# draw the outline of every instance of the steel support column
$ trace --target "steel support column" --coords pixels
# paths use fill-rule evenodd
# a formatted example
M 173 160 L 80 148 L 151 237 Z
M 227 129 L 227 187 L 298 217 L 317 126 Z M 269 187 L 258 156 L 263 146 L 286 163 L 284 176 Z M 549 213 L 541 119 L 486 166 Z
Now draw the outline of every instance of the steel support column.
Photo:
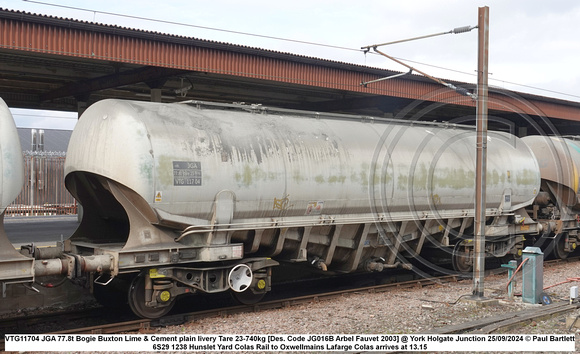
M 477 91 L 476 124 L 477 137 L 476 144 L 477 149 L 476 160 L 476 189 L 475 216 L 474 273 L 473 298 L 484 298 L 485 245 L 486 205 L 486 180 L 487 158 L 487 134 L 488 112 L 488 77 L 489 35 L 489 7 L 480 7 L 478 14 L 478 76 Z

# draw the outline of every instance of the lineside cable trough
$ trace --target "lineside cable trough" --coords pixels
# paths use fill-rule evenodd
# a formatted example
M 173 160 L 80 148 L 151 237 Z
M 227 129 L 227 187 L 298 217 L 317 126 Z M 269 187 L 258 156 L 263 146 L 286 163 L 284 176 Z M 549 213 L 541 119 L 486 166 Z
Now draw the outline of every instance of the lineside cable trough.
M 471 97 L 473 100 L 477 100 L 477 95 L 468 91 L 467 89 L 453 85 L 442 80 L 434 77 L 411 66 L 377 49 L 379 46 L 383 46 L 427 38 L 453 33 L 454 34 L 465 33 L 479 27 L 477 26 L 462 26 L 449 31 L 417 37 L 395 41 L 361 47 L 364 53 L 368 53 L 372 49 L 377 53 L 410 69 L 410 71 L 406 73 L 402 73 L 370 81 L 363 81 L 359 84 L 365 87 L 369 84 L 404 76 L 410 75 L 414 71 L 415 71 L 428 78 L 436 82 L 453 90 L 462 95 Z

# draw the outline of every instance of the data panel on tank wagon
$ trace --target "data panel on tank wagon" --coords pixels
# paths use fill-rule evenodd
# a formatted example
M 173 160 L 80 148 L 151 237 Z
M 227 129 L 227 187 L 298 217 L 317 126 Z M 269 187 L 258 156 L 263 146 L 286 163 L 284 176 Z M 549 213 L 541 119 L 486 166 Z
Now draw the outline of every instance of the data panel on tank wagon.
M 197 161 L 174 161 L 173 166 L 174 186 L 202 186 L 202 175 L 201 162 Z

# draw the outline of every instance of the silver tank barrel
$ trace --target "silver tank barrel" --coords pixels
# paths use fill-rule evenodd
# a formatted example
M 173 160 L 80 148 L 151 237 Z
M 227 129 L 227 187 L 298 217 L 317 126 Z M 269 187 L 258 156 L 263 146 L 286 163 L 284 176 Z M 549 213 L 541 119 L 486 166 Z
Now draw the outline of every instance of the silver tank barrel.
M 0 280 L 8 283 L 13 282 L 18 282 L 31 280 L 33 276 L 33 272 L 32 268 L 33 260 L 18 253 L 8 239 L 4 227 L 4 219 L 6 208 L 11 204 L 21 191 L 24 181 L 23 157 L 16 127 L 11 114 L 5 102 L 0 98 Z
M 424 212 L 452 217 L 473 209 L 475 174 L 475 130 L 471 127 L 374 119 L 359 117 L 263 109 L 230 105 L 174 104 L 112 100 L 103 100 L 91 106 L 82 116 L 71 138 L 66 163 L 67 187 L 78 172 L 99 175 L 127 187 L 142 199 L 143 203 L 134 202 L 155 223 L 207 224 L 216 217 L 219 224 L 288 218 L 315 220 L 322 215 L 383 214 L 392 220 L 416 218 Z M 532 202 L 539 190 L 540 180 L 537 162 L 529 148 L 517 136 L 491 131 L 488 138 L 488 167 L 487 208 L 512 211 Z
M 11 204 L 20 192 L 24 182 L 24 176 L 23 157 L 17 131 L 11 114 L 5 102 L 0 97 L 0 214 L 4 212 L 7 206 Z
M 521 139 L 530 147 L 537 159 L 542 178 L 549 184 L 553 184 L 552 190 L 558 194 L 558 198 L 569 206 L 577 208 L 580 207 L 580 182 L 580 147 L 579 142 L 568 138 L 549 136 L 528 136 Z

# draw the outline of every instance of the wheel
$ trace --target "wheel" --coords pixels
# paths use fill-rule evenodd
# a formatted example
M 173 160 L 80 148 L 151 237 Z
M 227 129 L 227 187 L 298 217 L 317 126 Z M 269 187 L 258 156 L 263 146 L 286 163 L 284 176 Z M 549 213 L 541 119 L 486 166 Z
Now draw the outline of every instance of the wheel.
M 561 234 L 556 236 L 556 237 L 553 241 L 553 257 L 561 259 L 565 259 L 569 256 L 569 252 L 565 250 L 567 239 L 566 235 L 565 234 Z
M 465 239 L 454 246 L 452 257 L 452 265 L 454 270 L 463 273 L 473 272 L 473 263 L 471 257 L 471 252 L 468 251 L 468 246 L 465 246 Z
M 148 307 L 145 303 L 145 290 L 146 276 L 140 273 L 132 282 L 128 292 L 128 300 L 131 310 L 139 317 L 152 319 L 161 317 L 167 314 L 172 309 L 175 302 L 170 298 L 171 303 L 165 306 L 159 307 Z
M 254 276 L 250 267 L 244 264 L 238 264 L 229 272 L 228 279 L 228 283 L 232 291 L 233 298 L 238 302 L 245 305 L 251 305 L 261 301 L 265 294 L 265 292 L 255 293 L 250 289 Z M 265 286 L 264 280 L 260 279 L 257 284 L 262 284 Z
M 233 291 L 231 292 L 232 296 L 235 300 L 241 304 L 246 305 L 252 305 L 257 303 L 261 301 L 264 297 L 266 293 L 260 293 L 256 294 L 251 291 L 251 289 L 248 289 L 242 292 L 237 292 Z

